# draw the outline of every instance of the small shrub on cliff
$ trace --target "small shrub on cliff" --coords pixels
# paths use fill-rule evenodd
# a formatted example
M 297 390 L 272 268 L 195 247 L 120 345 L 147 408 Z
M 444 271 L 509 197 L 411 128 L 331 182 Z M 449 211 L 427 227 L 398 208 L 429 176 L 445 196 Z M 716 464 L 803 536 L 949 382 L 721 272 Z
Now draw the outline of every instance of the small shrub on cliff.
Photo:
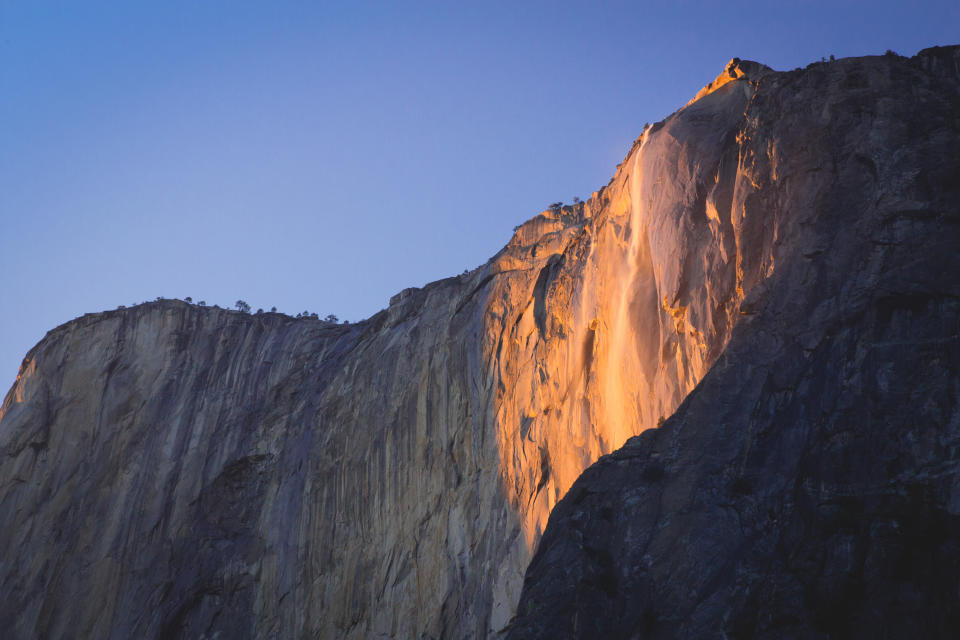
M 235 304 L 236 309 L 244 313 L 250 313 L 251 308 L 249 304 L 242 300 L 237 300 Z

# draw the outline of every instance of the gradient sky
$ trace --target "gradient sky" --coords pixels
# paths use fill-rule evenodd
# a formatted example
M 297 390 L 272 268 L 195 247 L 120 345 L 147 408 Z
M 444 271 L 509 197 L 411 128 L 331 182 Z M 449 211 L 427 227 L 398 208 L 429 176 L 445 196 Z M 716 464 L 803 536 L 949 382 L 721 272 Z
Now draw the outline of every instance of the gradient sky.
M 230 307 L 238 299 L 293 314 L 305 310 L 356 321 L 385 307 L 393 293 L 480 266 L 507 242 L 513 228 L 554 201 L 585 197 L 607 182 L 646 122 L 658 121 L 684 104 L 735 55 L 787 70 L 827 56 L 874 55 L 891 49 L 908 56 L 927 46 L 960 42 L 960 2 L 947 2 L 421 2 L 61 2 L 0 0 L 0 384 L 5 393 L 24 355 L 49 329 L 82 314 L 162 297 L 188 297 Z

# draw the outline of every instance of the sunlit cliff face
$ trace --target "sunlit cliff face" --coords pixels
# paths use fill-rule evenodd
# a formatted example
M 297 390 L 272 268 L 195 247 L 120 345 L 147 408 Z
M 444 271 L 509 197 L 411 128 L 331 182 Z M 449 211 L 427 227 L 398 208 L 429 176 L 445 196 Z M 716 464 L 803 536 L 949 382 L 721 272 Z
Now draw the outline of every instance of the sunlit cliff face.
M 482 637 L 502 629 L 514 612 L 529 560 L 553 507 L 587 466 L 671 414 L 719 356 L 756 284 L 770 273 L 777 228 L 771 216 L 776 189 L 758 189 L 775 179 L 775 146 L 751 137 L 750 108 L 756 86 L 737 65 L 697 100 L 642 134 L 609 184 L 584 203 L 545 212 L 522 225 L 504 250 L 473 272 L 397 294 L 387 310 L 360 324 L 336 327 L 269 314 L 251 316 L 172 301 L 86 316 L 54 330 L 32 352 L 1 409 L 0 505 L 13 520 L 0 534 L 11 598 L 4 609 L 23 637 L 63 636 L 68 628 L 90 636 L 162 637 L 168 624 L 183 630 L 212 629 L 228 638 L 256 628 L 255 637 Z
M 523 538 L 517 540 L 516 555 L 530 554 L 544 529 L 551 509 L 587 466 L 671 414 L 704 375 L 727 342 L 746 292 L 772 269 L 772 244 L 777 230 L 764 228 L 762 204 L 752 200 L 759 178 L 753 175 L 752 160 L 744 151 L 744 112 L 754 91 L 751 83 L 722 81 L 661 126 L 645 130 L 609 185 L 585 203 L 545 213 L 524 225 L 494 266 L 503 272 L 538 263 L 524 282 L 526 290 L 517 292 L 518 278 L 493 289 L 488 303 L 487 338 L 498 381 L 495 403 L 504 488 L 522 522 Z M 505 316 L 511 308 L 523 309 L 518 316 Z M 525 305 L 515 303 L 519 295 L 528 297 Z
M 24 401 L 24 391 L 27 380 L 35 374 L 35 362 L 27 357 L 22 363 L 14 384 L 7 395 L 0 407 L 0 420 L 2 420 L 5 414 L 11 407 Z

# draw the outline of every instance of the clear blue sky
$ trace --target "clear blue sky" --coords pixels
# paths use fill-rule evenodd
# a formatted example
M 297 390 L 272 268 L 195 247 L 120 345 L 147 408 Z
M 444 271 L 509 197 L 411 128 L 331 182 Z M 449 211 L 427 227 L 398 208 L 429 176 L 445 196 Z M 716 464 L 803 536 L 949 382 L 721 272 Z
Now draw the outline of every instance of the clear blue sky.
M 0 0 L 0 394 L 7 390 L 24 355 L 49 329 L 84 313 L 163 297 L 191 297 L 228 307 L 240 297 L 256 307 L 329 313 L 354 321 L 379 311 L 394 292 L 474 268 L 506 244 L 513 227 L 554 201 L 585 197 L 608 180 L 645 123 L 659 120 L 683 104 L 735 55 L 787 70 L 826 56 L 880 54 L 889 48 L 907 56 L 926 46 L 960 42 L 960 3 L 953 2 L 418 2 L 61 2 Z

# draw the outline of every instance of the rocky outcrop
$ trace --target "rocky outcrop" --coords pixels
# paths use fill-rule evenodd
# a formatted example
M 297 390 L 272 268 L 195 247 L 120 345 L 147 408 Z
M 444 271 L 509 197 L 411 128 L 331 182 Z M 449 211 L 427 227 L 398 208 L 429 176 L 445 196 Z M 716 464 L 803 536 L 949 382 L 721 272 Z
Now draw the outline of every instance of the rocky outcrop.
M 756 88 L 737 134 L 740 163 L 755 180 L 756 224 L 772 231 L 767 276 L 740 304 L 741 318 L 722 357 L 661 429 L 645 432 L 586 471 L 554 510 L 528 574 L 510 638 L 621 637 L 864 637 L 954 637 L 960 625 L 960 315 L 960 118 L 960 47 L 930 49 L 909 60 L 893 56 L 816 64 L 803 71 L 763 76 Z M 750 220 L 750 207 L 733 213 Z
M 595 466 L 559 505 L 531 571 L 514 633 L 584 632 L 582 626 L 563 627 L 566 612 L 606 612 L 603 597 L 634 607 L 625 583 L 591 577 L 596 566 L 615 572 L 642 532 L 629 522 L 651 503 L 619 491 L 601 470 L 621 459 L 623 491 L 666 487 L 682 474 L 713 473 L 710 460 L 766 450 L 742 440 L 779 431 L 729 419 L 710 437 L 677 439 L 697 397 L 716 420 L 734 410 L 771 411 L 788 401 L 816 407 L 836 396 L 820 380 L 791 390 L 763 377 L 815 362 L 829 375 L 855 376 L 819 351 L 871 304 L 876 286 L 901 299 L 894 274 L 953 273 L 941 246 L 953 241 L 956 163 L 948 151 L 956 141 L 956 48 L 911 58 L 849 59 L 785 74 L 736 59 L 691 104 L 643 132 L 609 184 L 584 203 L 548 210 L 524 224 L 500 253 L 475 271 L 396 295 L 387 309 L 362 323 L 338 326 L 274 314 L 251 315 L 167 301 L 83 317 L 54 330 L 30 352 L 0 411 L 0 561 L 0 625 L 15 637 L 484 637 L 504 628 L 515 612 L 524 573 L 553 508 L 589 464 L 670 415 L 706 375 L 700 388 L 651 440 L 666 448 L 634 457 L 637 441 Z M 918 284 L 914 307 L 894 302 L 871 338 L 891 346 L 916 327 L 902 309 L 941 313 L 946 328 L 953 317 L 947 282 L 934 295 Z M 571 506 L 593 477 L 616 513 L 581 498 L 584 525 L 610 533 L 587 552 L 571 544 Z M 643 514 L 659 532 L 667 520 L 681 527 L 687 512 Z M 670 615 L 653 606 L 645 619 L 670 630 Z M 599 586 L 596 607 L 575 589 L 592 580 Z M 852 343 L 853 355 L 874 364 L 875 348 Z M 688 478 L 682 485 L 695 506 L 700 485 Z M 925 441 L 927 461 L 950 449 Z M 759 474 L 737 485 L 749 499 Z M 657 556 L 661 570 L 687 556 Z M 857 442 L 855 433 L 838 432 L 838 446 Z M 730 394 L 703 391 L 722 382 Z M 900 371 L 878 367 L 893 382 Z M 614 606 L 611 620 L 629 617 Z

